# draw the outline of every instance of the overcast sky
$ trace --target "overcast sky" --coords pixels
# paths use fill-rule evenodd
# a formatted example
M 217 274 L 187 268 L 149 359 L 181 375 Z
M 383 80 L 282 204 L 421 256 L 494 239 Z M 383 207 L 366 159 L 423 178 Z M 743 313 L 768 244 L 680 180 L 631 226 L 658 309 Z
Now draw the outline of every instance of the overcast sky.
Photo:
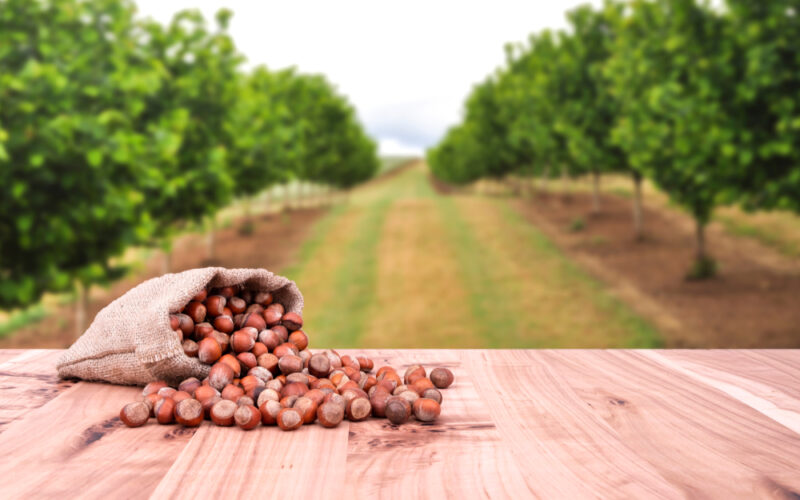
M 249 66 L 265 64 L 273 70 L 295 65 L 303 73 L 324 73 L 354 105 L 367 130 L 378 142 L 382 154 L 421 153 L 439 140 L 449 126 L 459 121 L 463 102 L 472 86 L 504 62 L 504 43 L 526 40 L 529 33 L 545 28 L 564 28 L 564 11 L 581 4 L 600 1 L 524 1 L 496 0 L 479 2 L 440 0 L 392 2 L 331 0 L 319 1 L 286 1 L 136 0 L 141 14 L 167 23 L 175 12 L 188 8 L 199 8 L 209 20 L 220 7 L 227 7 L 234 11 L 230 32 L 239 50 L 247 57 Z

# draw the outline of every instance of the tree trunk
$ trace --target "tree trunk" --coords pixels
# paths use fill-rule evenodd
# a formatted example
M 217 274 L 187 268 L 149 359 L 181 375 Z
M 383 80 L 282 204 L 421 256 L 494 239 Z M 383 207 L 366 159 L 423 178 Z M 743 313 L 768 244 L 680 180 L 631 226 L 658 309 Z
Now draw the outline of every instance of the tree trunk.
M 82 335 L 86 329 L 89 305 L 89 286 L 79 281 L 77 288 L 77 300 L 75 313 L 75 329 L 76 337 Z
M 705 223 L 700 221 L 701 220 L 696 220 L 696 258 L 698 262 L 706 261 L 707 257 L 706 251 L 705 236 Z
M 634 228 L 634 232 L 636 240 L 641 240 L 643 236 L 643 220 L 642 197 L 642 177 L 640 173 L 634 171 L 633 175 L 634 187 L 633 214 Z
M 593 177 L 592 212 L 596 214 L 600 212 L 600 171 L 593 171 L 592 175 Z

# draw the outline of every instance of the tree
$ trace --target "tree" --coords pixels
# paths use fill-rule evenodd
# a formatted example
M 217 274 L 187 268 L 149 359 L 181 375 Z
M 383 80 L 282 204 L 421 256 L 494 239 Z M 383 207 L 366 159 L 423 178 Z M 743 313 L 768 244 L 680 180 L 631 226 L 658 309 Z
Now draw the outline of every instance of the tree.
M 77 278 L 84 286 L 117 278 L 123 269 L 109 265 L 109 257 L 119 254 L 126 246 L 149 240 L 152 231 L 147 208 L 147 198 L 140 180 L 157 174 L 159 166 L 143 160 L 165 152 L 148 131 L 137 129 L 135 123 L 142 118 L 147 101 L 159 92 L 165 76 L 159 67 L 132 50 L 137 37 L 131 2 L 119 0 L 41 2 L 24 0 L 7 0 L 0 11 L 0 212 L 5 214 L 0 224 L 0 308 L 23 306 L 37 300 L 45 291 L 68 290 Z
M 687 208 L 696 220 L 696 260 L 689 277 L 702 278 L 714 274 L 714 262 L 707 252 L 704 231 L 714 207 L 727 193 L 730 180 L 729 166 L 723 153 L 735 137 L 736 116 L 732 107 L 734 86 L 732 56 L 722 17 L 706 7 L 689 0 L 637 0 L 630 4 L 630 14 L 619 23 L 607 72 L 614 85 L 614 94 L 621 106 L 620 117 L 613 131 L 614 139 L 626 153 L 632 166 L 650 176 L 677 203 Z

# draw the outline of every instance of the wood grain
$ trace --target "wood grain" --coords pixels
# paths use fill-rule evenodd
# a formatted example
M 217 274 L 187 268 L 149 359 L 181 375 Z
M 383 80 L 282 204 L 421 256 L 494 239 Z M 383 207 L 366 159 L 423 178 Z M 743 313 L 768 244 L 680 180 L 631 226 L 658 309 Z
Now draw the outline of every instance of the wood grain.
M 9 424 L 33 410 L 43 405 L 75 384 L 71 381 L 60 380 L 54 370 L 54 364 L 61 351 L 43 350 L 5 350 L 0 352 L 9 354 L 4 361 L 0 362 L 0 433 L 4 432 Z
M 53 364 L 61 351 L 0 351 L 0 457 L 0 499 L 63 496 L 145 498 L 183 497 L 202 498 L 270 496 L 280 498 L 454 498 L 634 498 L 796 498 L 800 493 L 800 351 L 790 351 L 378 350 L 358 352 L 374 358 L 377 367 L 388 363 L 402 371 L 409 365 L 446 366 L 455 371 L 456 383 L 444 392 L 443 413 L 436 423 L 395 426 L 378 419 L 326 429 L 312 424 L 292 433 L 261 427 L 249 432 L 203 424 L 198 430 L 150 424 L 130 430 L 119 423 L 118 409 L 139 394 L 139 388 L 58 381 Z

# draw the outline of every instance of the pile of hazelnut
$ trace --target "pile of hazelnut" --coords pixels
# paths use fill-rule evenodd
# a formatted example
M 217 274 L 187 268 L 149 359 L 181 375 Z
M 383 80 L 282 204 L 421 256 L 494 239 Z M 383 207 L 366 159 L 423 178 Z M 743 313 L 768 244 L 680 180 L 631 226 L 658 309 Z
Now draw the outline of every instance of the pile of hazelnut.
M 302 331 L 303 321 L 299 314 L 288 312 L 270 293 L 250 291 L 233 287 L 202 291 L 188 303 L 181 313 L 170 316 L 171 326 L 182 342 L 185 354 L 211 366 L 208 377 L 203 380 L 189 378 L 172 388 L 164 381 L 151 382 L 143 389 L 143 400 L 127 404 L 120 412 L 120 420 L 130 427 L 143 426 L 152 416 L 161 424 L 177 423 L 189 427 L 199 426 L 205 418 L 220 426 L 236 426 L 249 431 L 260 424 L 275 425 L 284 430 L 293 430 L 316 421 L 326 427 L 335 427 L 345 418 L 354 422 L 366 420 L 370 416 L 387 419 L 396 426 L 406 422 L 413 416 L 419 421 L 432 422 L 441 412 L 442 393 L 438 391 L 453 384 L 453 373 L 446 368 L 434 368 L 429 375 L 421 365 L 410 366 L 401 377 L 391 366 L 383 366 L 372 376 L 373 361 L 365 357 L 340 356 L 334 349 L 313 353 L 308 348 L 308 336 Z

